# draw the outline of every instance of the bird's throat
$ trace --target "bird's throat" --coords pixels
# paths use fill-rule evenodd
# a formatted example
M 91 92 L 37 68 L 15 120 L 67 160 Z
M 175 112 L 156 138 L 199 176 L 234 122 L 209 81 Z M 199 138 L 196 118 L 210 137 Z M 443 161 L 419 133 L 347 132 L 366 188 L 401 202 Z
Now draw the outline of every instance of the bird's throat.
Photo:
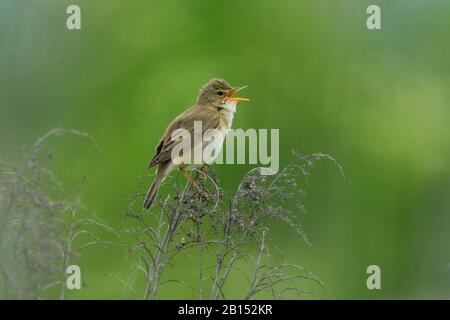
M 232 128 L 231 127 L 234 116 L 235 111 L 236 113 L 236 107 L 237 103 L 238 102 L 234 101 L 227 100 L 224 105 L 221 109 L 220 112 L 226 117 L 228 124 L 228 129 Z

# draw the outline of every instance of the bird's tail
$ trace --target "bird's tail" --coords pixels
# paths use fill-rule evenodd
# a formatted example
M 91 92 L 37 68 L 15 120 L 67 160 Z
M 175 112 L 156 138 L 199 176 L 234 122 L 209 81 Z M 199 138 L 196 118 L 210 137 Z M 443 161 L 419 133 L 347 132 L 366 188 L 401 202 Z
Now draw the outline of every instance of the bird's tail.
M 144 210 L 148 210 L 152 205 L 156 197 L 158 191 L 161 184 L 164 179 L 164 176 L 158 173 L 154 181 L 150 187 L 147 193 L 144 203 L 143 208 L 144 206 Z

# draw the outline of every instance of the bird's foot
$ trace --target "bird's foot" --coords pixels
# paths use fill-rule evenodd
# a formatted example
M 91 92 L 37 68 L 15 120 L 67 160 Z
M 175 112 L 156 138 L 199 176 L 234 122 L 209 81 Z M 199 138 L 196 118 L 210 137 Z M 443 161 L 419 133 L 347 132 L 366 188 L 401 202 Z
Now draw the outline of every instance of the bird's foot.
M 191 184 L 194 189 L 203 200 L 207 200 L 208 198 L 207 194 L 203 191 L 191 176 L 190 176 L 185 167 L 181 167 L 180 169 L 186 178 Z

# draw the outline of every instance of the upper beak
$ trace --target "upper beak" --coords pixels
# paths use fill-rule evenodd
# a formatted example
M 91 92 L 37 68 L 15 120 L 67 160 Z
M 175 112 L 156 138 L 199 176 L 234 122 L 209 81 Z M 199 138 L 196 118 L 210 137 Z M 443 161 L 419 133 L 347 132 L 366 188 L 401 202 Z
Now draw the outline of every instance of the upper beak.
M 245 98 L 234 97 L 232 96 L 241 90 L 247 87 L 248 86 L 244 86 L 242 87 L 237 87 L 233 88 L 228 91 L 226 96 L 225 98 L 226 100 L 235 101 L 249 101 L 249 99 Z

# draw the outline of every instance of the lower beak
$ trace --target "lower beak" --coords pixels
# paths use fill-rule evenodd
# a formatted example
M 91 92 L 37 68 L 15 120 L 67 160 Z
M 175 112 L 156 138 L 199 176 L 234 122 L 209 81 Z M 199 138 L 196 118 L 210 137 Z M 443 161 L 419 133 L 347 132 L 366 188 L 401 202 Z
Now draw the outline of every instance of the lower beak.
M 235 101 L 249 101 L 249 99 L 245 98 L 234 97 L 233 95 L 240 91 L 241 90 L 247 87 L 248 86 L 242 86 L 244 87 L 239 87 L 233 88 L 227 93 L 226 100 Z

